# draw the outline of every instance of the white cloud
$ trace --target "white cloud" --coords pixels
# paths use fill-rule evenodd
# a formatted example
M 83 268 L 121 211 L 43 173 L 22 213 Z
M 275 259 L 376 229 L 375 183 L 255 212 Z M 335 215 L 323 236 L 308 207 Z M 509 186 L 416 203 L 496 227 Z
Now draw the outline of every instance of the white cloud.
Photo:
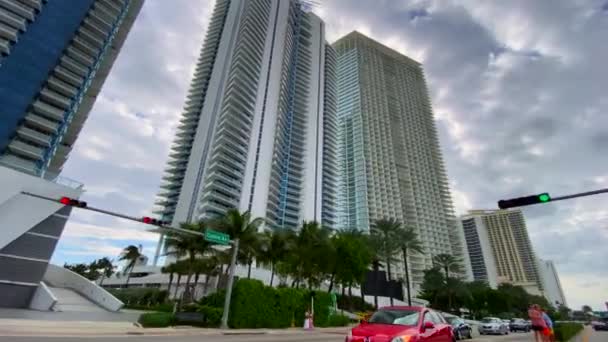
M 69 221 L 66 225 L 62 238 L 73 239 L 112 240 L 121 241 L 126 240 L 149 241 L 158 241 L 158 234 L 147 232 L 145 230 L 144 224 L 134 223 L 122 223 L 120 227 L 118 228 Z

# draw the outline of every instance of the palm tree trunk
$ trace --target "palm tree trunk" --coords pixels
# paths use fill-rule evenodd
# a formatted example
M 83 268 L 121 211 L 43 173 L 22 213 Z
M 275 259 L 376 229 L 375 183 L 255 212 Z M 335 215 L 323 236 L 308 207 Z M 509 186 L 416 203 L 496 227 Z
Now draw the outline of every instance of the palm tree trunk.
M 207 274 L 205 276 L 205 281 L 203 289 L 203 296 L 206 296 L 209 282 L 210 282 L 210 276 L 211 275 Z
M 128 268 L 128 271 L 129 269 L 127 276 L 127 278 L 125 284 L 125 288 L 128 288 L 128 286 L 130 279 L 132 271 L 134 267 L 134 265 L 133 265 Z
M 175 274 L 171 273 L 169 275 L 169 281 L 167 291 L 169 294 L 170 296 L 171 290 L 171 286 L 173 282 L 174 275 Z
M 328 289 L 328 293 L 331 293 L 333 289 L 334 284 L 335 272 L 331 274 L 330 280 L 330 284 Z
M 271 270 L 270 287 L 274 286 L 273 285 L 274 275 L 274 263 L 271 263 Z
M 196 291 L 200 276 L 200 273 L 196 272 L 198 273 L 195 273 L 195 278 L 193 288 L 192 295 L 192 299 L 194 302 L 196 295 Z
M 248 268 L 247 279 L 250 279 L 251 277 L 251 273 L 252 265 L 253 261 L 252 258 L 249 258 L 248 263 Z
M 101 287 L 102 287 L 103 283 L 103 282 L 105 279 L 105 274 L 102 274 L 100 281 L 98 286 Z
M 391 277 L 391 269 L 390 260 L 390 256 L 387 255 L 387 279 L 390 283 Z M 390 304 L 391 306 L 395 304 L 394 303 L 393 299 L 392 294 L 389 293 Z
M 178 297 L 177 296 L 179 288 L 182 275 L 180 274 L 178 274 L 176 285 L 175 291 L 174 294 L 174 299 Z
M 407 248 L 403 247 L 405 248 L 402 248 L 403 256 L 404 268 L 405 274 L 405 278 L 407 294 L 408 306 L 412 306 L 411 297 L 411 293 L 409 276 L 408 257 L 407 252 Z
M 349 284 L 348 291 L 349 298 L 348 299 L 349 311 L 352 312 L 353 312 L 353 308 L 352 293 L 352 284 Z

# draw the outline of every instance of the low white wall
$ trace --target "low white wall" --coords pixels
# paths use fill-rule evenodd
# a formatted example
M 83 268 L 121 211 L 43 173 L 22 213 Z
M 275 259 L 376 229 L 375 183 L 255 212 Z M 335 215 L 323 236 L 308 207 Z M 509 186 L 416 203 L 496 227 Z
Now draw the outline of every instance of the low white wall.
M 57 299 L 44 283 L 45 282 L 40 282 L 40 285 L 38 286 L 30 304 L 30 309 L 42 311 L 51 311 L 57 302 Z
M 124 305 L 123 303 L 108 292 L 94 283 L 76 273 L 57 265 L 49 264 L 43 280 L 45 282 L 51 286 L 55 287 L 72 289 L 98 305 L 110 311 L 119 311 Z

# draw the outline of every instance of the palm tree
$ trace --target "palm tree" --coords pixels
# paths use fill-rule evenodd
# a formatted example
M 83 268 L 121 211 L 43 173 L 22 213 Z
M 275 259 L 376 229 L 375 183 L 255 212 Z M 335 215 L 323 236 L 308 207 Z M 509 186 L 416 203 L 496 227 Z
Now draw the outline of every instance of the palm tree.
M 449 271 L 455 272 L 459 272 L 461 269 L 461 260 L 454 256 L 449 254 L 439 254 L 433 257 L 433 261 L 436 266 L 441 268 L 445 272 L 446 282 L 449 277 Z
M 125 267 L 124 272 L 127 276 L 126 282 L 125 283 L 125 287 L 127 287 L 131 276 L 131 272 L 138 260 L 142 255 L 141 251 L 143 246 L 139 245 L 138 247 L 134 245 L 130 245 L 125 247 L 122 252 L 119 258 L 120 261 L 125 261 L 128 263 Z
M 445 274 L 445 280 L 446 290 L 448 294 L 448 310 L 452 310 L 452 291 L 450 285 L 449 271 L 458 272 L 461 270 L 461 260 L 454 256 L 449 254 L 443 254 L 439 254 L 433 257 L 433 261 L 436 266 L 444 270 Z
M 106 257 L 99 259 L 94 262 L 95 268 L 101 270 L 101 278 L 98 286 L 102 286 L 104 280 L 107 278 L 111 277 L 114 273 L 115 267 L 110 259 Z
M 185 270 L 187 275 L 186 282 L 186 288 L 188 292 L 190 282 L 193 275 L 197 257 L 202 256 L 210 250 L 211 244 L 200 235 L 179 233 L 180 232 L 168 232 L 166 236 L 166 243 L 168 252 L 165 254 L 175 256 L 178 258 L 185 258 Z M 183 223 L 179 226 L 183 229 L 202 233 L 206 228 L 206 221 L 200 221 L 197 223 Z
M 392 277 L 391 272 L 391 263 L 393 260 L 395 254 L 399 249 L 398 239 L 401 229 L 401 225 L 399 221 L 391 218 L 386 218 L 375 221 L 371 229 L 372 235 L 376 236 L 378 241 L 386 263 L 388 281 L 390 281 Z M 389 296 L 391 305 L 393 305 L 393 300 L 392 296 Z
M 270 285 L 272 288 L 277 263 L 285 258 L 288 252 L 287 248 L 288 244 L 288 237 L 286 231 L 274 230 L 266 230 L 263 234 L 261 240 L 259 257 L 261 262 L 270 265 L 271 271 Z
M 321 227 L 318 223 L 314 222 L 304 222 L 298 233 L 292 236 L 292 251 L 289 256 L 289 262 L 291 266 L 292 275 L 294 278 L 293 286 L 298 287 L 302 280 L 306 280 L 309 288 L 320 286 L 323 275 L 327 274 L 327 264 L 325 256 L 328 252 L 330 232 L 329 229 Z
M 412 227 L 406 227 L 401 230 L 398 236 L 398 240 L 402 251 L 405 274 L 405 280 L 407 292 L 408 305 L 411 306 L 412 305 L 411 298 L 410 279 L 409 275 L 408 258 L 408 253 L 410 252 L 423 253 L 423 248 L 422 243 L 418 239 L 416 233 Z
M 161 273 L 165 274 L 168 273 L 169 275 L 169 281 L 167 291 L 170 294 L 172 284 L 174 279 L 174 275 L 176 272 L 176 267 L 175 263 L 171 263 L 171 264 L 165 266 L 161 268 Z
M 252 218 L 250 212 L 246 211 L 242 213 L 235 209 L 229 209 L 225 214 L 216 221 L 211 224 L 221 231 L 229 235 L 232 240 L 239 240 L 239 260 L 248 264 L 250 273 L 252 261 L 253 263 L 253 246 L 256 242 L 253 236 L 257 234 L 259 228 L 264 222 L 263 218 Z

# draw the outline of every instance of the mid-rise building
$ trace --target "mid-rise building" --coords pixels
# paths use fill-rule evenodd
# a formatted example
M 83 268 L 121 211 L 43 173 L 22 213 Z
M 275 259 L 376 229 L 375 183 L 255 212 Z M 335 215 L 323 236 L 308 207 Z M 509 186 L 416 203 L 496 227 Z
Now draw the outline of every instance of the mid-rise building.
M 518 209 L 510 210 L 473 210 L 461 217 L 468 254 L 468 260 L 471 264 L 474 280 L 485 280 L 492 286 L 505 283 L 522 286 L 531 294 L 541 294 L 543 289 L 535 254 L 530 240 L 522 211 Z
M 543 294 L 551 304 L 557 308 L 561 305 L 567 306 L 566 300 L 561 284 L 556 268 L 552 260 L 546 260 L 538 259 L 539 268 L 539 272 L 541 279 L 543 287 Z
M 461 256 L 460 238 L 451 200 L 445 168 L 442 160 L 436 128 L 423 70 L 421 64 L 357 32 L 352 32 L 334 43 L 338 58 L 338 83 L 339 163 L 340 172 L 339 185 L 338 225 L 367 231 L 374 221 L 384 218 L 395 218 L 403 224 L 414 227 L 423 245 L 425 253 L 411 255 L 412 283 L 415 291 L 421 283 L 424 270 L 433 266 L 432 256 L 443 253 Z M 399 278 L 403 277 L 403 270 L 398 268 L 394 277 Z
M 144 0 L 55 0 L 51 1 L 35 0 L 1 0 L 0 5 L 0 164 L 39 176 L 53 176 L 60 172 L 69 154 L 123 43 L 142 5 Z
M 325 29 L 322 20 L 306 10 L 301 0 L 263 0 L 256 1 L 234 0 L 217 0 L 186 101 L 161 188 L 158 213 L 166 220 L 177 224 L 221 215 L 231 208 L 250 211 L 254 217 L 265 217 L 268 226 L 275 228 L 295 228 L 304 220 L 314 220 L 330 227 L 335 225 L 336 143 L 334 133 L 336 129 L 335 53 L 325 41 Z

